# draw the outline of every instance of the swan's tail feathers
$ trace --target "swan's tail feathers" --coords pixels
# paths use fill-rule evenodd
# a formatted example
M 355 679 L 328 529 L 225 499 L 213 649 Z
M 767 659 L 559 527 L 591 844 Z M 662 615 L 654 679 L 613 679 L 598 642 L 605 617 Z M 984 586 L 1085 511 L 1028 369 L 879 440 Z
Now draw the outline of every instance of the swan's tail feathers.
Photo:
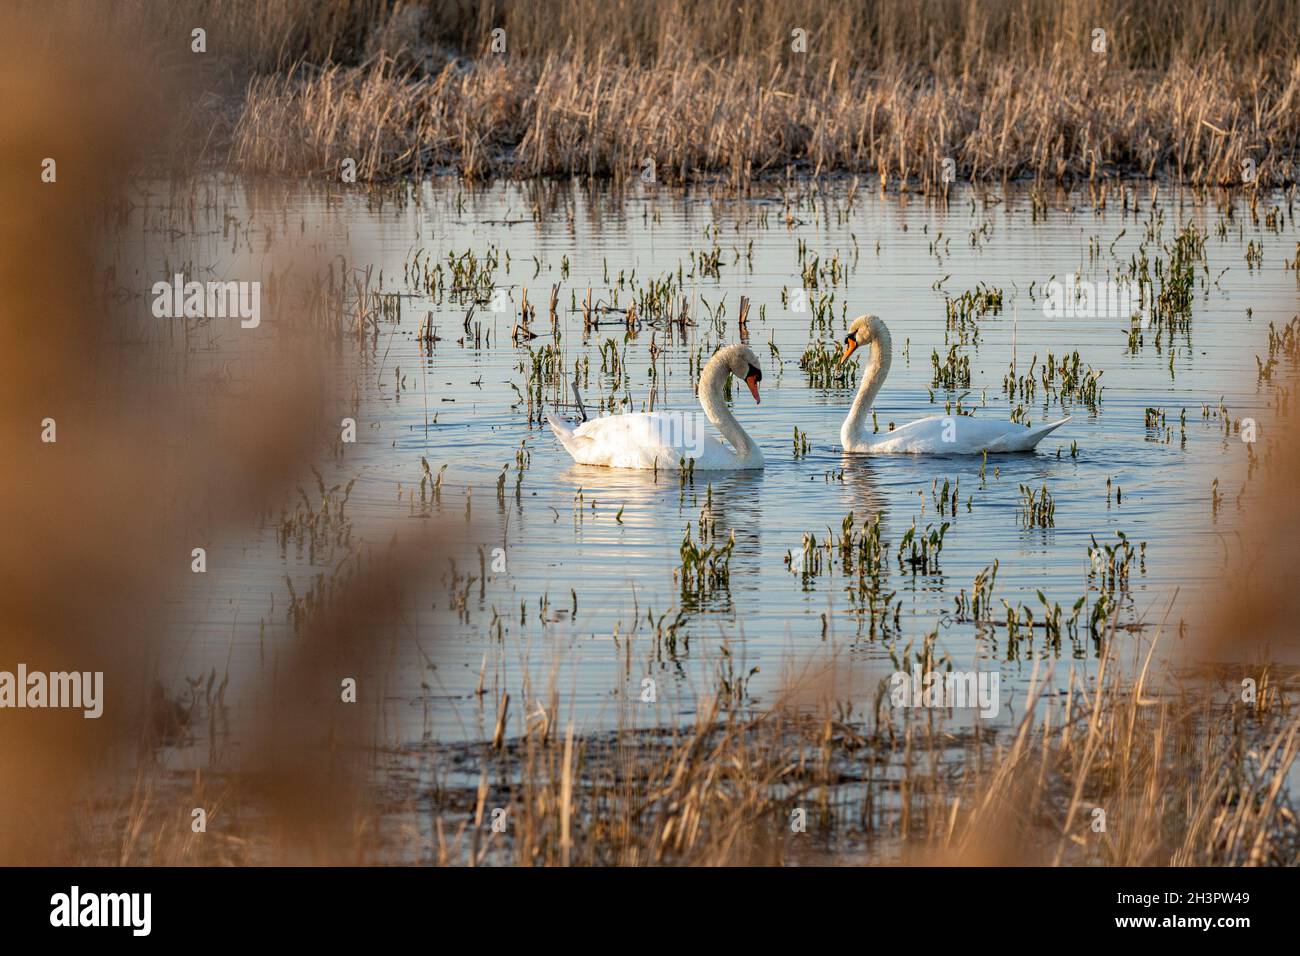
M 1068 416 L 1060 420 L 1035 427 L 1029 429 L 1025 446 L 1025 450 L 1033 449 L 1040 441 L 1058 428 L 1070 421 L 1073 416 Z
M 570 454 L 575 454 L 578 447 L 582 444 L 582 440 L 575 433 L 577 425 L 570 422 L 547 410 L 545 417 L 552 430 L 561 443 Z
M 556 435 L 562 442 L 573 437 L 574 425 L 566 421 L 548 410 L 545 414 L 546 420 Z
M 555 432 L 555 437 L 559 439 L 564 445 L 568 445 L 573 439 L 573 429 L 576 426 L 570 421 L 566 421 L 554 412 L 550 411 L 546 413 L 546 424 L 549 424 L 552 432 Z

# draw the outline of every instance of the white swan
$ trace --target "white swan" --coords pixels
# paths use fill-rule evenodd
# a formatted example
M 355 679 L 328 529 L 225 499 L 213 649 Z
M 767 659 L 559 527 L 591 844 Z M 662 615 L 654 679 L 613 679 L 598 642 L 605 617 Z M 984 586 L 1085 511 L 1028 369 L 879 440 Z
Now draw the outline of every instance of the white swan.
M 840 362 L 846 361 L 861 346 L 870 345 L 871 353 L 852 407 L 841 428 L 841 441 L 845 452 L 862 453 L 969 454 L 1031 451 L 1048 434 L 1069 421 L 1069 417 L 1043 425 L 1028 427 L 1012 422 L 996 422 L 959 414 L 924 418 L 883 433 L 873 433 L 869 419 L 873 403 L 888 373 L 891 362 L 891 338 L 885 323 L 876 315 L 862 315 L 851 322 Z
M 620 468 L 677 470 L 683 461 L 693 464 L 694 470 L 736 470 L 759 469 L 765 464 L 762 453 L 734 416 L 723 397 L 728 374 L 745 381 L 757 404 L 759 400 L 758 382 L 763 378 L 756 356 L 748 346 L 739 344 L 720 349 L 705 366 L 699 380 L 699 401 L 708 420 L 714 424 L 730 446 L 707 434 L 698 413 L 669 411 L 606 416 L 575 425 L 547 412 L 548 423 L 567 451 L 580 464 Z

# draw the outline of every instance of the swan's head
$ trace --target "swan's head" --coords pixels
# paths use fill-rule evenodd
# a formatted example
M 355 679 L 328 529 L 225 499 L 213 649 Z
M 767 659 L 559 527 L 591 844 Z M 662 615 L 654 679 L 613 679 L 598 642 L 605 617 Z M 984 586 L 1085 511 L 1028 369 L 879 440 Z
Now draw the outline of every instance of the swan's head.
M 742 344 L 738 344 L 726 348 L 721 351 L 726 366 L 732 375 L 746 383 L 756 403 L 760 403 L 758 384 L 762 379 L 762 373 L 758 363 L 758 358 L 749 346 Z
M 866 314 L 856 318 L 851 322 L 847 333 L 844 339 L 844 349 L 840 358 L 841 363 L 848 360 L 859 347 L 868 345 L 885 334 L 883 322 L 879 317 L 873 314 Z

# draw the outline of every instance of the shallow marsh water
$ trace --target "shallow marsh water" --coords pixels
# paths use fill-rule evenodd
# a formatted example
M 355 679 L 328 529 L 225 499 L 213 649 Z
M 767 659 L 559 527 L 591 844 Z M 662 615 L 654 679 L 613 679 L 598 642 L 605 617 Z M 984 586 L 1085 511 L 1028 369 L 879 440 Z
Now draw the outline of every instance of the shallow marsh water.
M 1296 275 L 1282 268 L 1298 237 L 1284 198 L 1261 199 L 1257 224 L 1239 197 L 1230 220 L 1212 201 L 1162 188 L 1153 221 L 1149 185 L 1139 186 L 1140 208 L 1123 212 L 1117 193 L 1097 212 L 1084 193 L 1054 195 L 1038 213 L 1027 189 L 985 194 L 957 190 L 946 205 L 914 197 L 849 191 L 844 183 L 787 205 L 777 196 L 731 201 L 638 186 L 623 195 L 566 186 L 416 186 L 402 203 L 331 190 L 219 180 L 202 184 L 201 220 L 182 236 L 141 233 L 139 259 L 161 276 L 177 261 L 220 277 L 256 258 L 248 235 L 274 242 L 340 240 L 392 307 L 367 349 L 358 395 L 358 439 L 322 468 L 329 484 L 357 479 L 347 505 L 355 548 L 381 544 L 404 524 L 443 516 L 470 529 L 453 576 L 445 559 L 430 560 L 428 586 L 384 689 L 388 743 L 490 738 L 500 691 L 514 694 L 512 734 L 553 697 L 580 732 L 687 721 L 718 675 L 747 681 L 739 696 L 760 709 L 803 667 L 834 661 L 837 694 L 870 711 L 880 679 L 929 635 L 957 669 L 999 669 L 1004 722 L 1021 711 L 1036 652 L 1089 671 L 1097 650 L 1086 624 L 1099 584 L 1089 577 L 1091 540 L 1114 546 L 1121 531 L 1139 552 L 1117 620 L 1194 631 L 1200 609 L 1191 601 L 1234 547 L 1229 521 L 1249 495 L 1246 445 L 1217 417 L 1268 419 L 1255 356 L 1267 354 L 1269 322 L 1282 327 L 1296 313 Z M 692 362 L 737 339 L 739 296 L 751 299 L 748 339 L 763 363 L 762 405 L 735 388 L 733 407 L 768 459 L 763 472 L 679 476 L 576 467 L 527 401 L 531 351 L 557 346 L 568 376 L 543 385 L 544 399 L 572 404 L 567 385 L 577 361 L 591 361 L 582 389 L 589 408 L 612 396 L 647 406 L 694 409 Z M 1002 389 L 1014 353 L 1019 375 L 1075 353 L 1102 377 L 1097 407 L 1038 393 L 1024 408 L 1032 422 L 1074 416 L 1031 455 L 979 457 L 843 456 L 837 435 L 856 386 L 811 388 L 799 360 L 809 342 L 838 343 L 848 317 L 876 312 L 893 332 L 894 364 L 876 403 L 881 427 L 941 412 L 958 397 L 981 418 L 1007 420 L 1014 406 Z M 267 713 L 257 683 L 295 633 L 286 618 L 286 576 L 303 585 L 340 558 L 281 547 L 269 527 L 226 530 L 204 574 L 172 598 L 176 652 L 158 666 L 169 688 L 196 674 L 227 673 L 236 727 Z M 1208 272 L 1197 266 L 1190 325 L 1157 344 L 1153 329 L 1131 350 L 1129 318 L 1047 318 L 1042 287 L 1053 278 L 1107 279 L 1145 247 L 1154 260 L 1189 222 L 1204 236 Z M 839 569 L 801 575 L 804 534 L 834 538 L 849 511 L 858 525 L 877 516 L 889 549 L 882 590 L 894 599 L 875 632 L 852 608 Z M 970 360 L 970 388 L 932 389 L 932 357 L 960 341 L 945 319 L 945 299 L 982 286 L 1003 291 L 1002 310 L 977 318 L 978 339 L 957 346 Z M 685 339 L 660 320 L 629 337 L 622 312 L 600 313 L 601 327 L 583 336 L 581 304 L 589 285 L 596 305 L 626 307 L 650 280 L 668 281 L 690 304 Z M 683 536 L 707 508 L 720 544 L 734 534 L 728 585 L 687 597 L 678 579 Z M 497 261 L 465 335 L 466 300 L 415 280 L 413 262 L 430 269 L 468 252 Z M 893 552 L 914 521 L 919 532 L 949 522 L 936 568 L 902 569 Z M 996 559 L 995 627 L 957 619 L 954 601 Z M 1077 598 L 1088 597 L 1076 636 L 1045 647 L 1039 591 L 1068 618 Z M 232 322 L 209 342 L 225 364 L 257 360 L 258 335 Z M 1047 486 L 1055 504 L 1053 527 L 1024 527 L 1021 488 Z M 808 293 L 808 310 L 797 309 L 802 270 L 813 259 L 843 266 L 843 277 Z M 1013 647 L 1002 602 L 1032 608 L 1039 627 Z M 510 341 L 524 287 L 537 313 L 528 345 Z M 443 476 L 439 502 L 420 501 L 421 458 Z M 143 225 L 167 214 L 161 189 L 131 212 Z M 934 487 L 958 484 L 956 513 L 939 514 Z M 546 308 L 552 284 L 559 284 L 559 338 L 552 336 Z M 617 353 L 625 377 L 602 373 L 602 348 Z M 1139 653 L 1152 628 L 1118 632 Z M 430 347 L 416 338 L 426 315 L 439 340 Z M 1263 243 L 1263 267 L 1248 267 L 1249 242 Z M 482 547 L 488 580 L 469 582 Z M 655 680 L 657 703 L 641 703 L 645 678 Z M 1277 229 L 1262 222 L 1274 204 L 1286 215 Z M 819 321 L 814 309 L 829 294 L 831 322 Z M 494 547 L 503 547 L 506 571 L 491 571 Z M 807 451 L 795 456 L 794 428 L 807 435 Z M 1151 408 L 1164 410 L 1164 426 L 1148 423 Z M 493 312 L 493 290 L 509 304 Z

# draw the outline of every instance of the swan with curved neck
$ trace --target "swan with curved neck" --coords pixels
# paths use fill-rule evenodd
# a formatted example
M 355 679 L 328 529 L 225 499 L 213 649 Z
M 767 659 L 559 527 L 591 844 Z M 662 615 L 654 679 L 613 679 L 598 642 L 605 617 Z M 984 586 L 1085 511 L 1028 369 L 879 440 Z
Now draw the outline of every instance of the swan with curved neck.
M 764 456 L 727 405 L 724 393 L 730 375 L 744 381 L 757 404 L 759 400 L 758 384 L 763 377 L 756 357 L 748 346 L 740 344 L 724 348 L 715 353 L 700 374 L 698 397 L 706 419 L 714 425 L 726 443 L 706 433 L 698 414 L 668 411 L 607 416 L 575 425 L 547 412 L 548 423 L 566 450 L 580 464 L 620 468 L 675 470 L 685 466 L 700 470 L 742 470 L 763 468 Z
M 883 385 L 891 364 L 892 344 L 888 328 L 877 315 L 864 315 L 854 319 L 845 338 L 841 362 L 847 361 L 859 348 L 868 347 L 869 354 L 855 399 L 841 429 L 841 442 L 845 451 L 854 453 L 975 454 L 1031 451 L 1044 437 L 1071 419 L 1030 427 L 1011 422 L 995 422 L 964 415 L 932 416 L 912 422 L 885 433 L 872 431 L 871 414 L 875 399 Z

